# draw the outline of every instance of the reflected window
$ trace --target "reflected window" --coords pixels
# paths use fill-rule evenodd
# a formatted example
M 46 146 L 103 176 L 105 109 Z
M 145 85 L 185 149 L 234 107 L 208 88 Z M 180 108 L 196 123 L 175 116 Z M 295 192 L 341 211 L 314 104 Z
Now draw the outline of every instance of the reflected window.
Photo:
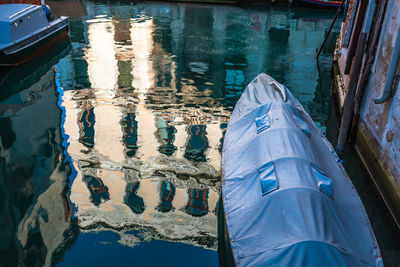
M 131 63 L 132 62 L 126 61 L 118 61 L 117 66 L 118 64 L 118 69 L 119 73 L 118 78 L 118 84 L 120 88 L 130 88 L 132 84 L 133 77 L 131 73 L 132 68 Z M 118 29 L 118 27 L 115 28 Z
M 125 203 L 134 213 L 139 214 L 143 213 L 145 209 L 144 201 L 143 198 L 137 195 L 137 191 L 140 187 L 140 183 L 141 182 L 137 181 L 136 182 L 128 183 L 127 187 L 126 188 L 126 194 L 124 198 Z
M 79 120 L 80 131 L 80 135 L 79 142 L 89 148 L 93 148 L 94 146 L 94 140 L 95 132 L 94 128 L 95 122 L 95 118 L 94 109 L 90 104 L 86 103 L 83 110 L 81 117 Z
M 156 124 L 157 129 L 156 134 L 160 144 L 159 148 L 159 152 L 168 155 L 172 155 L 176 149 L 176 148 L 173 143 L 174 143 L 175 138 L 176 128 L 172 125 L 169 124 L 169 122 L 158 116 L 157 121 L 157 126 Z
M 206 129 L 206 125 L 189 125 L 187 129 L 187 130 L 189 137 L 187 144 L 186 149 L 184 156 L 186 158 L 195 161 L 206 161 L 206 157 L 205 153 L 208 147 L 208 142 Z
M 71 60 L 72 60 L 74 74 L 75 80 L 74 78 L 75 88 L 78 89 L 87 88 L 91 88 L 91 84 L 89 80 L 88 71 L 88 61 L 84 59 L 85 50 L 84 52 L 86 40 L 85 35 L 86 35 L 85 30 L 86 24 L 83 23 L 83 20 L 69 20 L 69 37 L 74 47 L 72 56 Z
M 138 123 L 136 119 L 136 114 L 135 114 L 133 109 L 132 109 L 127 113 L 122 122 L 123 134 L 123 141 L 126 148 L 126 154 L 128 157 L 132 157 L 135 155 L 138 148 L 137 144 L 138 138 Z
M 206 215 L 209 211 L 208 202 L 209 189 L 207 188 L 203 188 L 205 189 L 189 189 L 188 192 L 189 199 L 186 208 L 186 212 L 191 215 L 194 216 L 198 217 Z
M 175 186 L 171 183 L 167 181 L 163 181 L 161 182 L 160 193 L 160 202 L 156 209 L 162 212 L 166 212 L 170 211 L 174 209 L 172 204 L 175 194 L 175 190 L 176 192 Z
M 171 62 L 170 62 L 168 57 L 163 57 L 161 56 L 158 60 L 154 62 L 154 67 L 156 71 L 156 83 L 157 87 L 170 87 L 172 78 L 171 73 Z
M 221 153 L 222 153 L 223 145 L 224 140 L 227 127 L 228 124 L 225 122 L 220 124 L 220 128 L 222 133 L 222 137 L 220 139 L 220 144 L 218 148 Z
M 245 87 L 245 80 L 243 72 L 243 69 L 247 67 L 245 63 L 233 63 L 227 62 L 223 65 L 225 65 L 225 82 L 224 86 L 225 96 L 229 103 L 235 104 L 238 99 L 241 95 Z
M 90 198 L 92 203 L 97 206 L 101 204 L 102 200 L 106 201 L 110 199 L 108 188 L 109 187 L 105 186 L 101 179 L 90 175 L 84 175 L 83 180 L 87 185 L 88 188 L 90 192 L 91 197 Z
M 186 25 L 190 25 L 190 27 L 185 27 L 182 38 L 184 44 L 183 51 L 183 58 L 186 69 L 184 77 L 195 81 L 196 87 L 200 89 L 208 78 L 207 76 L 210 74 L 210 66 L 214 56 L 212 53 L 214 46 L 212 34 L 213 34 L 213 22 L 214 20 L 212 10 L 211 8 L 206 8 L 200 12 L 194 9 L 186 9 L 184 19 Z
M 265 73 L 267 73 L 273 77 L 278 81 L 286 85 L 285 76 L 287 76 L 291 64 L 290 59 L 291 58 L 287 56 L 297 50 L 301 51 L 301 46 L 294 49 L 289 54 L 289 43 L 290 29 L 282 27 L 270 27 L 267 33 L 269 44 L 266 56 L 265 65 Z M 300 46 L 303 40 L 301 42 L 297 42 Z
M 243 67 L 247 66 L 245 64 L 241 64 L 225 63 L 225 70 L 226 74 L 225 81 L 225 89 L 229 92 L 234 93 L 236 94 L 239 90 L 240 94 L 243 90 L 245 86 L 245 80 L 243 72 L 241 69 L 235 69 L 239 67 Z

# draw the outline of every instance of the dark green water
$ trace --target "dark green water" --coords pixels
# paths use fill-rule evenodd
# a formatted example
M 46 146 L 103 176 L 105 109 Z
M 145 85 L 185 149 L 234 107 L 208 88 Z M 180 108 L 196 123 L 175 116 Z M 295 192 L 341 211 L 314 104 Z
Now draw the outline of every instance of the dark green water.
M 319 71 L 314 58 L 316 49 L 322 43 L 334 14 L 301 8 L 269 7 L 245 8 L 181 4 L 114 4 L 86 1 L 51 2 L 55 15 L 71 15 L 70 42 L 62 45 L 45 56 L 17 69 L 1 72 L 0 120 L 0 266 L 30 266 L 52 265 L 69 266 L 217 266 L 217 213 L 220 185 L 220 166 L 223 137 L 231 112 L 247 83 L 261 72 L 266 72 L 292 90 L 322 130 L 326 131 L 330 114 L 331 62 L 335 37 L 330 38 L 321 56 Z M 383 234 L 377 234 L 389 255 L 398 243 L 386 236 L 385 227 L 377 227 Z M 381 209 L 382 203 L 372 201 L 373 205 Z

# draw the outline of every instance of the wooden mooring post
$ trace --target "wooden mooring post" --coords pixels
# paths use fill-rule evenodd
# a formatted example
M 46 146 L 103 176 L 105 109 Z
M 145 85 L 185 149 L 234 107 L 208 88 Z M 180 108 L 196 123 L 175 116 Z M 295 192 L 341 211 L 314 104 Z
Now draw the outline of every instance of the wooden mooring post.
M 343 112 L 340 129 L 337 146 L 337 151 L 338 155 L 343 154 L 347 140 L 347 138 L 353 115 L 354 105 L 354 99 L 357 87 L 359 76 L 361 69 L 362 62 L 364 51 L 367 34 L 366 32 L 362 32 L 359 36 L 358 44 L 354 60 L 352 69 L 349 80 L 347 93 L 346 98 L 344 104 Z

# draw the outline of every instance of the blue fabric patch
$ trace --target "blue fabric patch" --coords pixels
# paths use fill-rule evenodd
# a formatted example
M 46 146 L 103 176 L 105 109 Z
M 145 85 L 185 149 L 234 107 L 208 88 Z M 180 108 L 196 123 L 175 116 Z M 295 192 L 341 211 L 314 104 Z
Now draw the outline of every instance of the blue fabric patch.
M 330 197 L 333 197 L 333 181 L 329 178 L 327 177 L 325 172 L 318 167 L 316 165 L 312 164 L 312 169 L 317 182 L 317 185 L 320 191 L 324 193 Z
M 257 129 L 257 134 L 261 132 L 270 127 L 271 123 L 270 118 L 267 113 L 264 115 L 256 118 L 255 121 Z
M 262 192 L 262 196 L 264 196 L 269 193 L 279 188 L 279 186 L 275 170 L 274 162 L 271 161 L 261 167 L 258 172 L 260 173 L 259 175 Z
M 311 137 L 311 132 L 304 128 L 301 128 L 302 131 L 307 137 Z
M 295 119 L 301 130 L 307 137 L 311 137 L 312 133 L 311 135 L 310 127 L 307 121 L 302 113 L 296 108 L 290 105 L 289 106 L 293 114 Z

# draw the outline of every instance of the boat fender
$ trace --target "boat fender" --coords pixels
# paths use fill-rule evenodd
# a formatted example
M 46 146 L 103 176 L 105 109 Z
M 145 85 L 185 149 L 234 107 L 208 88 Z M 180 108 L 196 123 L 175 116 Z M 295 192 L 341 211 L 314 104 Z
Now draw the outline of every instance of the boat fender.
M 259 168 L 259 175 L 262 193 L 262 197 L 273 191 L 277 190 L 279 187 L 278 181 L 275 169 L 275 164 L 272 160 Z

